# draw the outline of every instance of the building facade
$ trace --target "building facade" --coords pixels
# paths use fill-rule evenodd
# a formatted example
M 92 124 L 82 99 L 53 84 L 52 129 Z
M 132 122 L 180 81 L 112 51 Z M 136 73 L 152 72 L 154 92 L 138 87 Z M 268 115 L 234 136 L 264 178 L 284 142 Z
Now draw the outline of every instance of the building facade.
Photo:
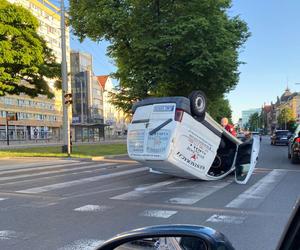
M 76 51 L 71 51 L 71 82 L 73 98 L 72 113 L 73 113 L 72 124 L 73 133 L 76 137 L 72 138 L 76 141 L 81 141 L 100 140 L 101 137 L 104 137 L 104 120 L 103 115 L 104 111 L 103 102 L 103 89 L 96 76 L 94 76 L 92 67 L 93 63 L 93 60 L 91 55 L 87 53 Z
M 17 113 L 18 117 L 18 121 L 13 121 L 9 122 L 9 136 L 11 140 L 51 140 L 49 139 L 58 140 L 62 137 L 61 133 L 62 121 L 62 91 L 54 89 L 54 80 L 49 79 L 48 83 L 50 87 L 55 95 L 54 99 L 49 99 L 43 95 L 33 99 L 25 95 L 0 97 L 0 140 L 5 140 L 6 134 L 6 112 L 10 112 Z M 57 62 L 61 62 L 61 44 L 60 17 L 59 15 L 60 9 L 48 0 L 7 0 L 11 3 L 21 5 L 31 12 L 38 20 L 40 25 L 38 31 L 38 32 L 45 40 L 56 56 Z M 70 60 L 69 31 L 66 27 L 66 43 L 68 69 L 69 71 Z
M 255 108 L 253 109 L 243 110 L 242 113 L 242 123 L 244 128 L 247 124 L 251 115 L 255 113 L 259 113 L 259 114 L 261 113 L 261 109 L 259 108 Z
M 113 85 L 111 77 L 108 75 L 97 76 L 99 82 L 102 86 L 104 91 L 103 96 L 103 104 L 104 118 L 104 122 L 107 126 L 106 125 L 105 131 L 106 137 L 113 137 L 125 135 L 127 134 L 127 128 L 129 121 L 129 117 L 121 110 L 116 108 L 110 101 L 110 92 L 114 92 L 114 85 Z

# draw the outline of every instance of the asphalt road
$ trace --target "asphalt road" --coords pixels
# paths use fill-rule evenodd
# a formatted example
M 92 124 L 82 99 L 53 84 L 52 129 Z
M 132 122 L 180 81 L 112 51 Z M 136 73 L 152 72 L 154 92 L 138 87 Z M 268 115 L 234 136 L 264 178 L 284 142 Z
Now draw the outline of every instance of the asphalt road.
M 221 181 L 211 182 L 186 180 L 163 175 L 149 173 L 146 168 L 125 158 L 95 162 L 87 161 L 43 159 L 1 159 L 0 166 L 0 249 L 61 249 L 92 249 L 97 245 L 116 234 L 127 230 L 151 225 L 175 223 L 205 225 L 223 232 L 230 240 L 236 249 L 249 250 L 257 249 L 264 250 L 274 249 L 289 217 L 293 206 L 300 197 L 300 165 L 292 165 L 287 158 L 287 146 L 271 146 L 268 139 L 263 139 L 259 161 L 255 172 L 247 185 L 235 184 L 232 175 Z

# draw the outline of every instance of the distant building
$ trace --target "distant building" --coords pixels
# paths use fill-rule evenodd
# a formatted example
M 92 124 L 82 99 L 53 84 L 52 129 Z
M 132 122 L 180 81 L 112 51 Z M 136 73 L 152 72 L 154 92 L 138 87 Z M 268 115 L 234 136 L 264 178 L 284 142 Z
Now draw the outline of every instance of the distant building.
M 54 89 L 54 84 L 55 80 L 49 80 L 48 83 L 55 95 L 55 98 L 49 99 L 43 95 L 33 99 L 25 95 L 14 96 L 10 95 L 4 97 L 0 97 L 0 141 L 6 140 L 6 132 L 5 128 L 6 116 L 6 112 L 10 112 L 17 113 L 19 120 L 10 122 L 9 131 L 10 140 L 37 140 L 52 139 L 57 140 L 61 138 L 62 114 L 62 92 Z M 8 0 L 9 2 L 23 6 L 33 14 L 38 20 L 40 25 L 38 31 L 38 32 L 45 40 L 56 56 L 57 62 L 61 62 L 61 37 L 59 8 L 47 0 Z M 67 26 L 66 29 L 67 59 L 68 67 L 70 62 L 69 53 L 69 30 Z
M 237 125 L 239 129 L 243 128 L 243 122 L 242 118 L 239 118 Z
M 74 140 L 79 141 L 100 140 L 100 138 L 104 137 L 103 94 L 103 88 L 94 74 L 92 67 L 93 63 L 92 56 L 87 53 L 75 51 L 71 51 L 71 82 L 73 98 L 72 113 L 73 113 L 72 124 L 73 132 L 75 136 Z
M 251 115 L 255 113 L 259 113 L 260 115 L 261 109 L 259 108 L 253 108 L 255 109 L 250 109 L 242 111 L 242 123 L 244 128 L 247 124 Z
M 127 132 L 127 126 L 129 122 L 129 121 L 126 115 L 123 111 L 118 109 L 110 102 L 110 98 L 109 94 L 110 92 L 114 92 L 114 88 L 111 77 L 107 75 L 97 76 L 99 82 L 102 86 L 104 90 L 103 98 L 104 118 L 104 122 L 107 126 L 105 129 L 106 135 L 107 137 L 125 135 Z

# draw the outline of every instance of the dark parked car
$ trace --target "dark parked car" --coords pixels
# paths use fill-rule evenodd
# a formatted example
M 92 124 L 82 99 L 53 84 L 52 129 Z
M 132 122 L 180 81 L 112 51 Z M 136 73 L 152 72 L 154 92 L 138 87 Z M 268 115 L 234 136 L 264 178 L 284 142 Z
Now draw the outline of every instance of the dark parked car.
M 299 124 L 295 131 L 293 135 L 290 137 L 288 147 L 288 158 L 292 160 L 290 161 L 293 163 L 299 163 L 300 161 L 300 126 Z
M 287 130 L 276 130 L 271 137 L 271 145 L 283 144 L 288 145 L 289 139 L 289 138 L 291 135 L 291 133 Z

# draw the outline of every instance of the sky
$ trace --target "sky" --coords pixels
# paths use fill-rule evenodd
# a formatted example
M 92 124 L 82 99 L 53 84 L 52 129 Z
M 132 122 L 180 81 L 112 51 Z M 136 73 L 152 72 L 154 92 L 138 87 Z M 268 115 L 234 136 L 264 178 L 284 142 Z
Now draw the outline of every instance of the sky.
M 236 122 L 241 116 L 241 111 L 246 109 L 255 108 L 259 108 L 265 103 L 275 102 L 277 96 L 281 96 L 288 84 L 291 91 L 300 91 L 300 86 L 294 83 L 300 83 L 300 76 L 299 72 L 300 68 L 300 0 L 233 0 L 233 5 L 229 12 L 231 16 L 239 15 L 243 20 L 247 22 L 251 35 L 240 52 L 240 61 L 246 63 L 239 67 L 240 77 L 238 84 L 227 96 L 233 111 L 233 120 Z M 115 68 L 112 60 L 106 56 L 106 48 L 109 42 L 94 43 L 87 39 L 81 44 L 77 41 L 76 37 L 72 36 L 71 43 L 71 48 L 91 53 L 94 59 L 94 71 L 96 75 L 108 74 L 114 72 Z

